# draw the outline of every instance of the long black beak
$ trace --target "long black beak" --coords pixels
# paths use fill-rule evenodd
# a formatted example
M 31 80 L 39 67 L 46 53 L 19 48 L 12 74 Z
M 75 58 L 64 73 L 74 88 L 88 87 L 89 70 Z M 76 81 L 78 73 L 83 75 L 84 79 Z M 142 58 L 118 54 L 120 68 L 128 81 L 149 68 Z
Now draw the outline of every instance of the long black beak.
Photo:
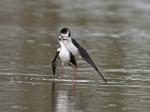
M 62 38 L 62 40 L 69 40 L 66 38 Z

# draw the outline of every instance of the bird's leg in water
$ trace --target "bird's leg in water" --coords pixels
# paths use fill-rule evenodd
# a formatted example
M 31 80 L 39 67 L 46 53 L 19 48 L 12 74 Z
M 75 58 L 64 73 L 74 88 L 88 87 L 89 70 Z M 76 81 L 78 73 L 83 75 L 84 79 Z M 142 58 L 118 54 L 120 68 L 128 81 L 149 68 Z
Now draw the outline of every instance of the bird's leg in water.
M 73 74 L 72 79 L 73 85 L 73 89 L 76 89 L 77 83 L 77 69 L 73 64 L 73 69 L 72 76 Z
M 58 77 L 62 79 L 63 77 L 64 72 L 63 67 L 63 63 L 62 63 L 60 71 L 60 76 Z

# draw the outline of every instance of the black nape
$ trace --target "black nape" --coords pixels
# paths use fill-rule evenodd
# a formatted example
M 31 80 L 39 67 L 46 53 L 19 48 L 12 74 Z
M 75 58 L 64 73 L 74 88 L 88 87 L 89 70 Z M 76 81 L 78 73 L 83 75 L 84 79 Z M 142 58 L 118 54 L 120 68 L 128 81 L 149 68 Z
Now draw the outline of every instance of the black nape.
M 64 29 L 63 27 L 60 31 L 60 33 L 67 34 L 65 33 L 69 32 L 69 36 L 68 34 L 69 38 L 71 35 L 69 28 L 64 27 Z

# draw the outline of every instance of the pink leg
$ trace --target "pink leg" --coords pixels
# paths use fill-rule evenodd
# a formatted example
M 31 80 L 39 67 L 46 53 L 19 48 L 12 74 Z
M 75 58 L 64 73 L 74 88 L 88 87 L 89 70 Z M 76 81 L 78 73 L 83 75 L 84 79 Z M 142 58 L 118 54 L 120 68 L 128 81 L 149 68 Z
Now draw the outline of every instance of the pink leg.
M 73 66 L 73 74 L 72 72 L 73 76 L 72 78 L 73 86 L 73 90 L 75 90 L 77 85 L 77 70 L 75 66 Z
M 62 79 L 63 77 L 63 65 L 62 63 L 60 71 L 60 76 L 58 77 Z

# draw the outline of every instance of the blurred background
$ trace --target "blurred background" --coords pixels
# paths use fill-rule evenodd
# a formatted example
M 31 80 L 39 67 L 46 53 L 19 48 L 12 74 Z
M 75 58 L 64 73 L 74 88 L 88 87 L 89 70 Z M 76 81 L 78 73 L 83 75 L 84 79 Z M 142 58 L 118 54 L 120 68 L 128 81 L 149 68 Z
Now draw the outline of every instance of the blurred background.
M 3 112 L 101 112 L 149 112 L 150 98 L 150 48 L 150 0 L 1 0 L 0 3 L 0 97 L 0 111 Z M 72 93 L 71 72 L 71 67 L 65 67 L 65 74 L 64 79 L 54 79 L 51 69 L 51 62 L 58 46 L 56 40 L 62 27 L 67 27 L 71 29 L 72 38 L 75 38 L 82 46 L 88 50 L 96 64 L 100 69 L 103 74 L 108 81 L 108 84 L 104 84 L 95 71 L 87 64 L 82 60 L 79 61 L 78 76 L 78 83 L 77 90 L 75 94 Z M 56 76 L 60 75 L 58 71 Z

